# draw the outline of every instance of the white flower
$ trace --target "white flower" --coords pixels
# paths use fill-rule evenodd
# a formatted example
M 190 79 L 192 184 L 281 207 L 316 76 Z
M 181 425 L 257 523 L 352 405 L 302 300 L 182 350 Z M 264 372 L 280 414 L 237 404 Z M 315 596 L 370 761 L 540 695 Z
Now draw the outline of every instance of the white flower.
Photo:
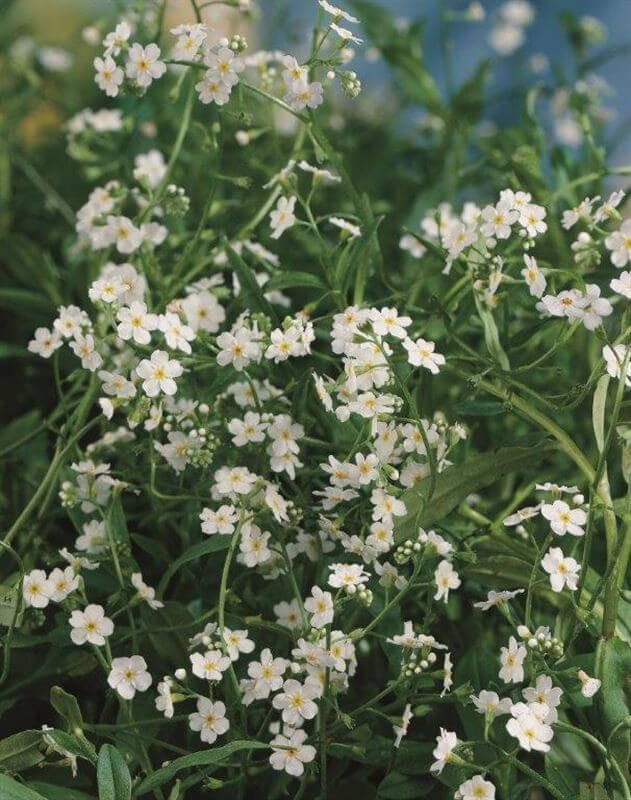
M 436 737 L 437 745 L 432 754 L 436 760 L 430 767 L 430 771 L 436 774 L 440 774 L 448 761 L 454 748 L 458 745 L 457 735 L 440 727 L 440 734 Z
M 34 338 L 29 342 L 28 347 L 29 352 L 39 355 L 44 358 L 49 358 L 63 344 L 63 340 L 57 331 L 51 331 L 47 328 L 43 327 L 38 327 L 34 333 Z
M 282 601 L 274 606 L 273 609 L 278 624 L 291 630 L 299 629 L 302 625 L 302 619 L 299 605 L 297 600 L 293 598 L 290 602 Z
M 582 670 L 578 669 L 578 677 L 581 683 L 581 692 L 584 697 L 589 698 L 597 693 L 601 686 L 601 682 L 599 679 L 591 677 Z
M 202 532 L 209 535 L 216 534 L 228 535 L 234 532 L 236 523 L 239 515 L 235 507 L 231 505 L 221 505 L 216 511 L 205 507 L 199 515 L 202 521 L 201 528 Z
M 155 610 L 164 606 L 164 603 L 155 599 L 155 589 L 144 582 L 140 572 L 136 572 L 131 574 L 131 583 L 136 589 L 139 597 L 146 602 L 151 608 Z
M 370 309 L 369 315 L 373 331 L 378 336 L 383 336 L 390 335 L 400 339 L 407 339 L 406 329 L 412 322 L 412 318 L 405 316 L 399 316 L 397 309 L 384 307 L 380 310 L 374 308 Z
M 117 373 L 109 372 L 105 370 L 100 370 L 98 374 L 99 379 L 103 382 L 101 389 L 108 395 L 123 399 L 128 399 L 133 398 L 136 394 L 136 388 L 134 384 L 123 376 Z
M 104 522 L 96 519 L 94 519 L 83 524 L 83 534 L 78 537 L 75 542 L 76 549 L 87 552 L 91 554 L 97 554 L 103 552 L 107 546 L 107 536 Z
M 81 359 L 81 363 L 82 367 L 94 372 L 102 365 L 103 359 L 96 349 L 94 337 L 88 333 L 86 335 L 76 334 L 75 338 L 70 343 L 70 347 L 77 357 Z
M 494 590 L 490 590 L 487 595 L 487 600 L 475 602 L 474 607 L 479 608 L 484 611 L 488 611 L 489 609 L 498 605 L 503 602 L 507 602 L 520 594 L 524 593 L 525 589 L 518 589 L 513 591 L 503 590 L 498 592 Z
M 519 219 L 519 212 L 511 207 L 509 203 L 501 199 L 497 206 L 486 206 L 481 213 L 481 231 L 484 236 L 488 238 L 501 239 L 508 239 L 511 233 L 511 226 Z
M 226 87 L 230 88 L 238 82 L 238 73 L 243 71 L 245 65 L 242 59 L 236 56 L 233 51 L 226 47 L 220 47 L 215 54 L 211 52 L 206 55 L 204 59 L 205 64 L 209 67 L 208 75 L 213 78 L 221 81 Z
M 294 57 L 290 55 L 286 55 L 282 57 L 281 62 L 285 68 L 282 73 L 283 81 L 290 90 L 295 86 L 304 84 L 308 82 L 308 67 L 300 65 Z M 296 162 L 292 160 L 278 175 L 277 178 L 284 177 L 292 170 Z M 263 187 L 268 188 L 273 184 L 270 183 Z
M 516 704 L 512 710 L 512 714 L 517 711 L 518 715 L 507 722 L 506 727 L 509 734 L 518 740 L 521 747 L 528 751 L 548 752 L 550 748 L 548 743 L 553 737 L 553 731 L 551 727 L 540 720 L 539 709 L 529 707 L 524 704 Z M 547 709 L 544 705 L 543 710 Z
M 251 653 L 254 649 L 254 642 L 247 638 L 248 634 L 248 630 L 232 630 L 227 627 L 224 628 L 223 638 L 228 651 L 231 661 L 236 661 L 239 657 L 241 653 Z
M 50 603 L 50 590 L 46 574 L 43 570 L 35 569 L 25 575 L 23 580 L 22 589 L 24 600 L 27 606 L 31 606 L 35 608 L 45 608 Z
M 294 211 L 296 200 L 296 196 L 287 197 L 281 196 L 278 200 L 276 208 L 270 213 L 270 223 L 272 230 L 272 238 L 277 239 L 289 228 L 295 223 L 296 219 Z
M 335 18 L 340 18 L 352 23 L 358 23 L 358 19 L 342 9 L 331 4 L 326 0 L 318 0 L 319 5 L 328 13 L 332 15 Z
M 497 693 L 492 691 L 482 690 L 478 696 L 472 695 L 470 698 L 475 706 L 478 713 L 485 714 L 491 719 L 498 715 L 509 714 L 513 703 L 509 697 L 500 699 Z
M 189 342 L 195 339 L 195 332 L 187 325 L 182 323 L 178 315 L 170 312 L 159 316 L 158 325 L 159 329 L 163 332 L 167 346 L 172 349 L 178 349 L 188 354 L 192 353 Z
M 356 44 L 360 44 L 364 41 L 357 37 L 349 30 L 339 26 L 335 23 L 331 21 L 330 27 L 342 40 L 347 41 L 351 41 Z
M 612 378 L 620 379 L 624 362 L 627 355 L 627 347 L 621 343 L 613 347 L 606 345 L 602 350 L 602 354 L 605 360 L 607 372 Z M 625 380 L 625 385 L 631 388 L 631 357 L 627 365 Z
M 214 72 L 207 71 L 201 81 L 195 84 L 195 89 L 197 90 L 200 102 L 207 104 L 214 102 L 220 106 L 226 104 L 230 97 L 230 93 L 231 89 L 224 83 L 220 79 Z
M 323 88 L 321 83 L 316 81 L 310 83 L 305 80 L 294 82 L 288 87 L 288 91 L 284 97 L 285 102 L 289 104 L 294 110 L 299 111 L 307 107 L 314 109 L 323 103 Z
M 616 231 L 607 236 L 604 241 L 605 245 L 611 252 L 611 260 L 614 265 L 619 268 L 626 266 L 631 259 L 631 219 L 625 219 L 622 223 L 618 231 Z
M 117 56 L 125 46 L 131 34 L 131 28 L 128 22 L 123 19 L 116 27 L 114 31 L 107 34 L 103 41 L 103 45 L 105 49 L 105 55 L 108 56 L 112 55 Z
M 225 319 L 225 312 L 215 295 L 208 291 L 203 291 L 191 294 L 181 301 L 181 307 L 186 317 L 189 326 L 195 331 L 202 330 L 212 333 L 216 333 Z
M 257 480 L 257 476 L 244 467 L 221 467 L 214 475 L 217 493 L 221 495 L 248 494 L 252 489 Z
M 582 300 L 581 307 L 581 320 L 584 326 L 589 330 L 594 330 L 602 324 L 602 318 L 611 314 L 613 310 L 611 303 L 605 298 L 600 298 L 600 288 L 595 284 L 587 284 Z
M 79 580 L 72 567 L 69 566 L 64 569 L 56 568 L 52 570 L 47 579 L 48 589 L 48 596 L 52 602 L 60 603 L 74 591 L 79 587 Z
M 249 365 L 250 361 L 255 361 L 259 358 L 260 350 L 258 343 L 252 339 L 252 333 L 247 329 L 243 327 L 238 329 L 235 333 L 224 332 L 217 337 L 216 343 L 220 350 L 217 356 L 217 362 L 222 366 L 226 366 L 231 363 L 235 370 L 241 371 Z
M 450 589 L 456 589 L 461 585 L 461 581 L 457 573 L 453 568 L 450 562 L 446 560 L 441 560 L 435 570 L 434 577 L 437 589 L 434 599 L 439 600 L 443 599 L 444 602 L 447 603 Z
M 268 484 L 265 491 L 264 500 L 266 505 L 272 512 L 277 522 L 288 522 L 289 520 L 288 510 L 289 504 L 276 489 L 273 484 Z
M 305 610 L 312 615 L 309 623 L 316 628 L 322 628 L 333 622 L 334 610 L 333 601 L 331 593 L 327 591 L 323 591 L 317 586 L 313 586 L 311 592 L 312 596 L 307 598 L 304 603 Z
M 577 561 L 571 557 L 564 557 L 562 550 L 558 548 L 550 548 L 544 557 L 541 562 L 541 566 L 549 575 L 550 584 L 553 591 L 561 592 L 566 585 L 570 590 L 575 591 L 577 587 L 578 575 L 581 568 Z
M 540 233 L 544 233 L 547 229 L 547 225 L 544 220 L 546 213 L 546 209 L 542 206 L 530 203 L 522 207 L 519 218 L 519 223 L 526 231 L 529 237 L 534 237 Z
M 547 286 L 546 280 L 543 274 L 539 268 L 536 259 L 532 256 L 528 254 L 524 254 L 524 258 L 525 266 L 521 273 L 528 285 L 531 296 L 541 298 Z
M 251 661 L 248 665 L 248 674 L 254 683 L 252 689 L 253 699 L 264 699 L 269 697 L 270 693 L 279 690 L 283 684 L 283 675 L 289 666 L 289 662 L 283 658 L 274 658 L 268 647 L 261 651 L 260 657 L 260 661 Z
M 158 187 L 166 172 L 167 167 L 161 152 L 156 149 L 153 149 L 145 153 L 140 154 L 135 157 L 133 175 L 136 180 L 145 182 L 150 188 L 154 189 Z
M 307 736 L 306 731 L 300 730 L 291 731 L 291 736 L 278 735 L 270 742 L 271 746 L 274 751 L 269 759 L 270 763 L 274 770 L 285 770 L 289 775 L 296 776 L 302 775 L 304 771 L 304 764 L 313 761 L 316 755 L 316 749 L 311 745 L 303 744 Z
M 436 343 L 419 338 L 415 341 L 409 338 L 403 339 L 403 346 L 408 353 L 408 363 L 414 366 L 421 366 L 427 369 L 434 374 L 438 374 L 440 366 L 444 365 L 445 361 L 445 357 L 438 353 L 434 352 Z
M 141 230 L 136 227 L 128 217 L 109 215 L 107 218 L 107 224 L 104 228 L 99 230 L 102 234 L 102 246 L 106 247 L 114 243 L 119 253 L 127 254 L 135 251 L 142 245 L 142 237 Z
M 127 307 L 121 307 L 117 313 L 117 318 L 119 322 L 117 329 L 118 336 L 125 341 L 132 339 L 139 344 L 145 345 L 149 343 L 151 338 L 150 331 L 155 330 L 158 326 L 158 316 L 152 313 L 148 313 L 145 303 L 140 301 L 134 301 Z
M 484 779 L 481 775 L 476 775 L 461 784 L 457 790 L 457 796 L 462 800 L 494 800 L 496 788 L 493 783 Z
M 294 679 L 289 679 L 284 682 L 282 691 L 273 698 L 272 704 L 275 709 L 282 710 L 282 719 L 287 725 L 295 726 L 303 720 L 312 719 L 316 715 L 318 708 L 313 699 L 317 695 L 317 690 L 309 684 L 302 684 Z
M 535 687 L 527 687 L 522 690 L 522 694 L 529 705 L 534 703 L 544 705 L 548 708 L 548 713 L 544 716 L 542 721 L 548 724 L 552 724 L 558 720 L 558 714 L 556 710 L 560 703 L 563 692 L 561 688 L 553 686 L 552 679 L 546 675 L 540 674 L 537 678 Z
M 124 72 L 114 61 L 109 55 L 104 58 L 96 57 L 93 62 L 94 67 L 96 71 L 95 77 L 95 81 L 99 87 L 110 97 L 117 97 L 120 86 L 124 79 Z
M 501 648 L 500 659 L 502 666 L 499 672 L 499 677 L 506 683 L 517 683 L 524 680 L 524 675 L 523 662 L 527 654 L 526 648 L 518 643 L 512 635 L 509 640 L 509 646 Z
M 387 493 L 382 488 L 376 488 L 371 491 L 370 501 L 373 507 L 372 514 L 372 519 L 376 521 L 381 520 L 387 523 L 392 523 L 394 516 L 404 516 L 406 513 L 406 507 L 403 501 Z
M 497 25 L 492 28 L 489 40 L 492 47 L 500 56 L 507 56 L 511 54 L 516 50 L 524 43 L 525 39 L 522 27 L 507 23 Z
M 328 584 L 334 588 L 344 588 L 348 593 L 353 594 L 359 585 L 368 581 L 369 576 L 361 565 L 337 563 L 329 566 L 331 573 L 328 580 Z
M 522 523 L 526 520 L 530 519 L 536 516 L 540 513 L 540 505 L 527 507 L 518 510 L 504 519 L 503 523 L 506 527 L 510 527 L 518 525 Z
M 356 238 L 361 235 L 361 231 L 360 227 L 351 223 L 346 219 L 335 216 L 329 216 L 329 222 L 349 234 L 349 238 Z
M 203 654 L 197 653 L 190 654 L 191 665 L 193 674 L 202 679 L 218 681 L 222 680 L 222 673 L 228 669 L 231 662 L 230 658 L 218 650 L 209 650 Z
M 83 611 L 77 610 L 73 611 L 69 620 L 72 630 L 70 635 L 73 642 L 77 645 L 82 645 L 86 642 L 93 645 L 98 646 L 104 645 L 107 638 L 113 633 L 114 627 L 112 620 L 107 617 L 102 606 L 94 604 L 89 604 Z
M 160 78 L 166 72 L 166 64 L 159 60 L 160 54 L 160 48 L 154 43 L 150 43 L 144 48 L 138 43 L 134 43 L 129 50 L 126 71 L 128 77 L 136 81 L 137 84 L 142 87 L 148 87 L 154 79 Z
M 615 292 L 628 299 L 631 299 L 631 271 L 624 271 L 620 273 L 619 278 L 612 279 L 610 283 L 610 288 Z
M 621 190 L 612 192 L 607 201 L 604 202 L 594 213 L 594 221 L 598 223 L 602 222 L 613 216 L 616 208 L 620 205 L 625 196 L 625 192 Z
M 174 704 L 170 680 L 166 679 L 158 683 L 157 689 L 158 691 L 158 695 L 155 699 L 155 706 L 157 710 L 164 714 L 165 717 L 169 719 L 173 717 L 174 711 Z
M 268 531 L 263 532 L 259 527 L 254 524 L 250 523 L 243 530 L 239 545 L 240 553 L 240 561 L 250 568 L 252 568 L 269 560 L 272 554 L 267 545 L 271 535 Z
M 399 749 L 402 739 L 407 735 L 409 724 L 414 716 L 411 710 L 411 706 L 408 702 L 406 705 L 401 718 L 401 725 L 393 725 L 393 728 L 395 735 L 394 747 Z
M 426 247 L 412 234 L 404 234 L 399 241 L 399 247 L 410 254 L 413 258 L 421 258 L 427 251 Z
M 561 536 L 567 533 L 578 537 L 583 536 L 585 532 L 582 526 L 586 523 L 587 516 L 584 510 L 580 508 L 575 508 L 571 509 L 565 501 L 560 500 L 556 500 L 551 504 L 542 503 L 541 510 L 542 516 L 547 519 L 550 523 L 551 528 L 554 533 Z
M 178 37 L 171 54 L 174 60 L 195 60 L 199 49 L 207 37 L 206 25 L 200 23 L 195 24 L 180 24 L 169 31 L 174 35 Z
M 198 698 L 197 703 L 197 711 L 189 715 L 189 725 L 192 731 L 200 732 L 200 739 L 209 744 L 213 744 L 216 740 L 218 736 L 225 734 L 229 729 L 230 725 L 228 720 L 225 715 L 226 709 L 225 705 L 222 701 L 213 702 L 205 698 Z
M 146 660 L 141 656 L 136 655 L 129 657 L 121 657 L 112 659 L 111 670 L 108 676 L 108 683 L 110 687 L 116 690 L 121 697 L 127 700 L 131 700 L 137 691 L 146 691 L 152 683 L 152 678 L 147 669 Z
M 152 353 L 150 360 L 143 359 L 137 367 L 136 372 L 143 380 L 142 387 L 146 395 L 150 397 L 155 397 L 161 392 L 167 395 L 172 395 L 176 393 L 177 389 L 175 378 L 182 375 L 183 369 L 180 363 L 176 360 L 169 359 L 168 352 L 157 350 Z

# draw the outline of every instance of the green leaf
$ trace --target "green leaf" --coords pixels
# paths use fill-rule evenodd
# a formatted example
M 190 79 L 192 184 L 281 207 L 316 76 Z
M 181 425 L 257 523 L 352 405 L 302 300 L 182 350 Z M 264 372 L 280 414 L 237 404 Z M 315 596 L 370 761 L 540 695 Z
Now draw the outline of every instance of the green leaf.
M 116 496 L 108 508 L 106 515 L 105 522 L 108 533 L 115 541 L 130 544 L 129 535 L 125 515 L 121 501 L 120 496 Z
M 35 765 L 44 760 L 44 756 L 40 748 L 42 741 L 42 732 L 37 730 L 25 730 L 0 740 L 0 769 L 13 772 L 17 772 Z
M 48 731 L 44 734 L 46 738 L 51 740 L 57 748 L 60 753 L 68 753 L 74 756 L 79 757 L 93 764 L 97 764 L 97 754 L 95 749 L 91 743 L 82 735 L 74 735 L 58 729 Z
M 508 474 L 514 472 L 522 472 L 540 463 L 544 458 L 555 450 L 553 445 L 546 443 L 533 447 L 526 448 L 516 447 L 504 448 L 491 452 L 475 456 L 461 464 L 451 466 L 438 475 L 433 496 L 429 500 L 427 495 L 429 484 L 427 480 L 403 493 L 401 498 L 406 505 L 407 513 L 396 526 L 396 540 L 399 541 L 415 534 L 416 528 L 428 526 L 444 518 L 470 494 L 488 486 Z
M 64 786 L 38 781 L 32 781 L 30 784 L 32 788 L 39 792 L 48 800 L 94 800 L 94 796 L 78 790 Z
M 83 728 L 83 721 L 79 705 L 75 697 L 58 686 L 53 686 L 50 693 L 50 701 L 52 706 L 67 724 L 70 731 L 75 732 Z
M 476 293 L 475 296 L 475 302 L 478 313 L 483 325 L 485 342 L 487 349 L 492 357 L 496 360 L 503 370 L 508 371 L 511 367 L 507 356 L 500 342 L 499 333 L 492 311 Z
M 431 781 L 405 775 L 396 771 L 392 771 L 386 775 L 379 785 L 377 797 L 384 800 L 412 800 L 426 795 L 434 789 L 435 785 Z
M 188 638 L 187 630 L 190 632 L 193 618 L 189 610 L 183 604 L 173 601 L 167 601 L 162 608 L 152 609 L 144 603 L 140 611 L 142 620 L 154 648 L 164 659 L 174 664 L 178 664 L 187 660 Z
M 0 434 L 0 452 L 26 436 L 38 425 L 41 420 L 41 413 L 37 408 L 19 417 L 12 420 L 2 427 Z
M 112 745 L 106 744 L 101 747 L 98 757 L 97 770 L 98 800 L 131 800 L 131 777 L 127 764 L 118 749 Z
M 228 240 L 224 240 L 224 245 L 230 265 L 237 275 L 240 285 L 241 290 L 239 296 L 245 308 L 263 313 L 270 317 L 276 323 L 278 322 L 276 314 L 270 304 L 264 296 L 264 291 L 257 283 L 254 273 L 248 265 L 227 241 Z
M 165 589 L 173 575 L 184 565 L 192 561 L 196 561 L 202 557 L 211 553 L 218 552 L 229 547 L 231 536 L 216 534 L 207 539 L 188 548 L 182 555 L 172 562 L 164 574 L 159 585 L 159 594 L 163 594 Z
M 37 792 L 20 783 L 8 776 L 0 774 L 0 797 L 3 800 L 45 800 L 47 799 Z
M 28 316 L 41 316 L 42 313 L 50 313 L 54 311 L 54 306 L 50 300 L 38 292 L 29 289 L 11 288 L 0 288 L 0 307 L 14 314 L 19 312 Z
M 270 749 L 268 744 L 252 740 L 236 740 L 226 745 L 190 754 L 179 758 L 158 770 L 140 783 L 136 790 L 136 795 L 141 795 L 146 793 L 170 780 L 181 770 L 194 767 L 212 766 L 219 763 L 239 751 L 248 750 Z
M 631 755 L 631 730 L 622 723 L 631 716 L 631 647 L 617 636 L 600 642 L 597 652 L 597 674 L 602 680 L 601 690 L 596 694 L 596 702 L 603 741 L 607 743 L 608 749 L 628 778 Z
M 276 274 L 271 277 L 269 281 L 265 283 L 264 288 L 266 292 L 274 290 L 279 290 L 287 288 L 299 288 L 303 287 L 324 290 L 327 288 L 321 278 L 314 274 L 300 271 L 289 271 Z
M 453 412 L 457 417 L 464 416 L 494 416 L 505 412 L 505 404 L 501 401 L 489 400 L 467 400 L 454 406 Z
M 351 0 L 351 5 L 358 13 L 361 18 L 363 27 L 371 40 L 380 51 L 385 61 L 390 64 L 401 82 L 405 91 L 413 101 L 430 109 L 433 113 L 440 114 L 443 110 L 439 90 L 434 80 L 428 71 L 424 62 L 421 43 L 422 22 L 416 21 L 403 30 L 398 26 L 392 13 L 380 6 L 367 0 Z

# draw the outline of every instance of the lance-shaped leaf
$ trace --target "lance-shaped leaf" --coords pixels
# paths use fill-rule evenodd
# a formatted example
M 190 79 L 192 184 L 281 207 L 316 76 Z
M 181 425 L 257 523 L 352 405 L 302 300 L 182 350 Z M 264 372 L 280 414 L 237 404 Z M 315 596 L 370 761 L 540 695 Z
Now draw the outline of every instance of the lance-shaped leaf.
M 541 463 L 545 457 L 555 451 L 555 446 L 547 442 L 533 447 L 510 447 L 475 456 L 460 464 L 449 467 L 438 475 L 434 492 L 431 498 L 428 497 L 429 481 L 425 481 L 405 491 L 401 498 L 405 504 L 408 513 L 396 524 L 395 537 L 398 541 L 414 536 L 418 527 L 428 526 L 444 518 L 470 494 L 478 491 L 499 480 L 507 474 L 527 470 Z

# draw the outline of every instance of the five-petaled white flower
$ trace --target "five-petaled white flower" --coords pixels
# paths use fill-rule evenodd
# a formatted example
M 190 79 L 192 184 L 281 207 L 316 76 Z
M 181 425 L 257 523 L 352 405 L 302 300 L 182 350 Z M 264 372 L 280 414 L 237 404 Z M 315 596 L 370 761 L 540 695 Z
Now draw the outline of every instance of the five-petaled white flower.
M 322 591 L 318 586 L 313 586 L 311 591 L 312 596 L 307 598 L 304 603 L 305 610 L 312 615 L 309 623 L 316 628 L 322 628 L 333 621 L 334 612 L 333 601 L 331 593 L 326 591 Z
M 557 592 L 561 592 L 566 585 L 573 592 L 576 590 L 579 573 L 581 568 L 579 563 L 572 557 L 565 557 L 561 549 L 562 548 L 554 547 L 549 549 L 541 561 L 541 566 L 549 575 L 550 584 L 553 591 Z
M 83 611 L 77 610 L 73 611 L 70 617 L 69 622 L 72 629 L 70 635 L 73 642 L 77 645 L 82 645 L 87 642 L 96 646 L 101 646 L 105 644 L 106 640 L 113 632 L 114 626 L 113 621 L 106 616 L 102 605 L 90 604 Z
M 499 672 L 499 677 L 506 683 L 518 683 L 524 680 L 524 672 L 523 663 L 528 651 L 523 645 L 519 644 L 512 635 L 509 640 L 509 647 L 501 647 L 500 661 L 502 666 Z
M 284 770 L 290 775 L 298 777 L 304 773 L 304 764 L 313 761 L 316 755 L 316 749 L 311 745 L 304 744 L 307 737 L 306 731 L 300 730 L 293 730 L 290 736 L 277 734 L 270 744 L 274 751 L 269 759 L 271 765 L 276 771 Z
M 225 715 L 226 709 L 225 705 L 222 701 L 213 702 L 205 698 L 198 698 L 197 703 L 197 712 L 189 714 L 189 725 L 192 730 L 200 733 L 201 740 L 209 744 L 213 744 L 219 736 L 227 732 L 230 726 L 229 722 Z
M 156 350 L 152 354 L 150 359 L 143 359 L 137 367 L 136 372 L 143 380 L 142 387 L 146 395 L 150 397 L 155 397 L 161 392 L 167 395 L 174 395 L 178 389 L 175 379 L 183 374 L 183 368 L 177 360 L 171 359 L 166 351 Z
M 130 700 L 135 696 L 136 691 L 146 691 L 152 683 L 152 677 L 148 671 L 145 659 L 137 654 L 130 657 L 113 658 L 111 665 L 111 670 L 108 676 L 108 683 L 111 688 L 115 689 L 123 699 Z
M 564 501 L 560 500 L 556 500 L 551 504 L 542 503 L 541 510 L 542 516 L 547 519 L 550 523 L 551 528 L 554 533 L 561 536 L 567 533 L 578 537 L 583 536 L 585 532 L 582 526 L 587 522 L 587 516 L 584 510 L 580 508 L 572 508 Z
M 160 48 L 154 43 L 150 43 L 144 48 L 138 43 L 134 43 L 129 50 L 126 71 L 128 77 L 136 82 L 141 87 L 148 87 L 154 79 L 160 78 L 166 72 L 166 64 L 160 60 Z

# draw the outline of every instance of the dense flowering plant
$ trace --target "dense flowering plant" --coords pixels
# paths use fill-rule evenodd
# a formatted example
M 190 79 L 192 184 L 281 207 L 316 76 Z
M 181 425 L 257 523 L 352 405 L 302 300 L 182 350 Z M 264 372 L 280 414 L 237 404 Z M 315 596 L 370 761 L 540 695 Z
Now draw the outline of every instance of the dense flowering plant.
M 29 350 L 21 381 L 43 386 L 41 408 L 16 417 L 0 433 L 4 506 L 12 506 L 2 544 L 1 798 L 20 800 L 234 797 L 519 798 L 630 798 L 631 608 L 626 581 L 631 547 L 631 428 L 625 418 L 631 381 L 631 221 L 624 221 L 625 191 L 603 182 L 630 169 L 611 166 L 600 142 L 603 118 L 587 55 L 601 31 L 595 20 L 564 19 L 577 55 L 577 83 L 528 89 L 522 127 L 480 131 L 487 66 L 444 98 L 424 66 L 417 25 L 402 29 L 380 7 L 356 0 L 351 13 L 320 0 L 308 56 L 250 50 L 243 35 L 221 38 L 204 20 L 205 4 L 192 1 L 195 21 L 167 28 L 164 3 L 136 3 L 121 17 L 86 28 L 102 109 L 72 109 L 64 127 L 67 151 L 82 179 L 74 213 L 50 177 L 30 163 L 13 133 L 5 146 L 30 194 L 43 192 L 55 222 L 37 238 L 23 221 L 3 220 L 10 274 L 3 301 L 32 333 L 7 344 L 7 357 Z M 361 81 L 346 66 L 364 37 L 393 65 L 403 100 L 429 112 L 421 130 L 408 134 L 348 106 L 360 102 Z M 46 86 L 32 50 L 14 44 L 7 55 L 7 78 L 21 99 L 6 113 L 26 115 Z M 491 44 L 503 56 L 520 46 L 535 9 L 522 0 L 509 0 L 491 30 Z M 576 150 L 547 145 L 541 120 L 551 96 L 561 138 L 579 138 Z M 444 24 L 471 24 L 485 17 L 480 3 L 443 20 Z

